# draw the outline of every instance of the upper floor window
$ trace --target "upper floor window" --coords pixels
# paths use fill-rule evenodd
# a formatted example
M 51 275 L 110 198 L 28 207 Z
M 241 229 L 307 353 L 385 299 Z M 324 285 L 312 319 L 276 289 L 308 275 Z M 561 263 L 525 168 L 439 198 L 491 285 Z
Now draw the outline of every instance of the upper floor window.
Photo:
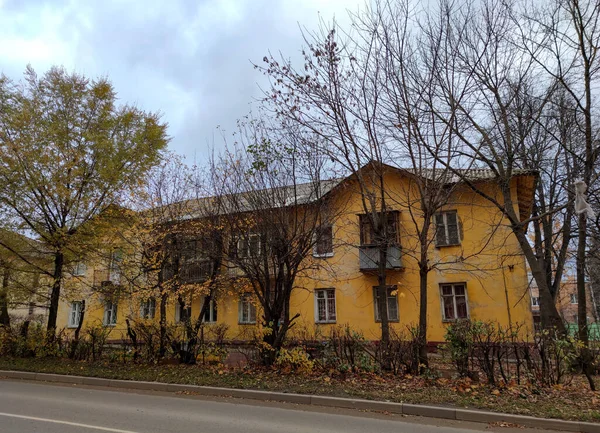
M 115 249 L 111 254 L 109 265 L 109 281 L 116 285 L 120 284 L 121 276 L 121 270 L 123 258 L 123 251 L 119 249 Z
M 360 233 L 360 242 L 362 246 L 376 245 L 380 243 L 382 239 L 377 238 L 383 236 L 384 230 L 387 235 L 387 239 L 393 244 L 399 243 L 398 231 L 399 223 L 399 211 L 388 211 L 383 214 L 385 218 L 380 221 L 375 221 L 376 224 L 379 223 L 379 233 L 374 227 L 372 221 L 372 216 L 368 215 L 359 215 Z M 376 219 L 381 218 L 381 213 L 377 213 Z
M 110 300 L 105 302 L 105 306 L 103 320 L 103 324 L 106 326 L 112 326 L 116 325 L 117 319 L 117 302 L 111 301 Z
M 436 247 L 445 246 L 460 245 L 460 240 L 458 218 L 456 211 L 448 211 L 439 213 L 434 216 L 436 231 Z
M 577 294 L 573 293 L 571 294 L 570 295 L 570 303 L 573 304 L 578 304 L 578 299 Z
M 85 263 L 81 262 L 77 262 L 74 266 L 72 271 L 72 275 L 75 276 L 85 276 L 85 275 L 87 271 L 87 267 Z
M 442 302 L 443 319 L 447 321 L 461 319 L 466 319 L 469 317 L 466 287 L 464 283 L 460 283 L 458 284 L 441 284 L 440 287 Z
M 399 321 L 399 312 L 397 296 L 397 290 L 396 286 L 387 286 L 387 305 L 388 321 L 396 322 Z M 381 321 L 381 317 L 379 309 L 379 300 L 378 287 L 373 287 L 375 315 L 375 321 Z
M 315 318 L 317 323 L 336 323 L 336 308 L 335 289 L 317 289 L 315 292 L 315 312 L 316 310 Z
M 539 301 L 539 297 L 533 297 L 532 295 L 531 300 L 531 305 L 534 306 L 538 306 L 540 305 Z
M 238 237 L 235 243 L 235 255 L 239 258 L 245 258 L 258 257 L 261 253 L 261 238 L 259 234 L 251 233 Z
M 70 304 L 68 323 L 68 328 L 78 328 L 81 318 L 81 314 L 83 309 L 83 303 L 80 301 L 75 301 Z
M 240 324 L 252 324 L 256 323 L 256 307 L 250 294 L 245 294 L 240 297 L 238 308 L 238 320 Z
M 315 234 L 315 244 L 313 254 L 316 257 L 329 257 L 333 256 L 333 227 L 329 225 L 317 227 Z
M 140 310 L 140 318 L 145 319 L 153 319 L 155 316 L 156 304 L 156 300 L 152 297 L 141 301 Z

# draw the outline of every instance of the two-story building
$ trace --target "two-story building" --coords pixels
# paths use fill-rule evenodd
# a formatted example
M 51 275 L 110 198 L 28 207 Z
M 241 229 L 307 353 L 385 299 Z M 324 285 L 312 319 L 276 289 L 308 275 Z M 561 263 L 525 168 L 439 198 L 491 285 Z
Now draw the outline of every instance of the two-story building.
M 522 252 L 506 220 L 496 206 L 458 179 L 447 178 L 448 198 L 435 215 L 430 236 L 427 313 L 428 317 L 428 341 L 443 342 L 447 324 L 461 319 L 494 320 L 505 326 L 519 323 L 532 330 L 533 323 L 526 265 Z M 346 324 L 374 341 L 382 335 L 376 293 L 378 260 L 363 202 L 355 179 L 351 177 L 325 182 L 322 187 L 332 204 L 343 209 L 330 224 L 319 228 L 319 238 L 308 260 L 317 264 L 298 275 L 289 305 L 291 315 L 299 314 L 295 328 L 327 333 L 331 326 Z M 423 223 L 413 173 L 389 167 L 383 177 L 389 223 L 395 239 L 388 251 L 386 279 L 388 285 L 387 312 L 391 325 L 401 331 L 418 322 L 419 309 L 418 228 Z M 106 297 L 106 292 L 95 288 L 126 284 L 119 275 L 120 252 L 116 252 L 100 267 L 80 265 L 73 271 L 73 277 L 83 281 L 84 292 L 70 291 L 61 302 L 58 327 L 77 328 L 81 300 L 85 299 L 87 306 L 83 327 L 95 322 L 111 329 L 111 339 L 126 338 L 125 320 L 158 320 L 159 307 L 157 298 Z M 228 326 L 228 338 L 246 338 L 249 329 L 261 322 L 261 313 L 251 296 L 226 290 L 212 301 L 204 319 L 207 324 L 222 323 Z M 530 215 L 536 173 L 516 173 L 511 181 L 514 203 L 521 218 L 526 220 Z M 189 250 L 181 265 L 182 276 L 191 281 L 202 281 L 211 270 L 211 264 Z M 170 323 L 181 322 L 187 315 L 198 316 L 203 300 L 201 295 L 183 307 L 173 298 L 169 303 L 166 314 Z M 501 197 L 491 173 L 484 170 L 473 170 L 470 181 L 490 196 Z M 260 250 L 260 237 L 247 236 L 236 243 L 236 254 L 257 255 Z M 188 240 L 201 251 L 201 238 Z M 222 272 L 235 277 L 237 272 L 224 266 Z

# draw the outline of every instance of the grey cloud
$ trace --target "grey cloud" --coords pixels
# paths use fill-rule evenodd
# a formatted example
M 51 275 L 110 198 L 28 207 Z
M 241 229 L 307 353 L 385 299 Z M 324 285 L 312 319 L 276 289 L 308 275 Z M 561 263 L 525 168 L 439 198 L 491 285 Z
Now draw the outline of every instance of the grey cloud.
M 287 8 L 283 2 L 242 0 L 227 2 L 203 1 L 149 2 L 139 1 L 130 3 L 102 1 L 79 2 L 30 0 L 24 1 L 8 0 L 0 14 L 31 14 L 33 26 L 42 9 L 61 13 L 60 38 L 68 48 L 70 58 L 55 60 L 90 76 L 108 75 L 123 101 L 135 103 L 145 109 L 164 113 L 164 119 L 170 123 L 171 149 L 201 161 L 206 155 L 207 146 L 213 143 L 218 147 L 222 142 L 216 125 L 232 133 L 236 120 L 248 113 L 252 101 L 261 95 L 259 85 L 266 86 L 266 79 L 251 66 L 251 61 L 259 62 L 268 51 L 295 55 L 301 50 L 302 41 L 296 22 L 304 18 L 312 20 L 308 25 L 314 25 L 318 18 L 314 9 L 303 9 L 300 3 Z M 25 65 L 6 65 L 2 61 L 2 68 L 7 73 L 25 69 Z M 35 59 L 30 61 L 36 69 Z

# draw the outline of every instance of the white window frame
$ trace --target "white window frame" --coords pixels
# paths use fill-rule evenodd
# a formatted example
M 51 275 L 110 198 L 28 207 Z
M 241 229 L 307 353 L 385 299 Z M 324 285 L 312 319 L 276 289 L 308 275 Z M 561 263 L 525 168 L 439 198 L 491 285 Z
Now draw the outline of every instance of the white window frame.
M 250 294 L 244 294 L 246 295 L 241 295 L 238 304 L 238 324 L 256 324 L 256 318 L 257 314 L 256 307 Z M 246 313 L 248 319 L 244 319 L 244 312 Z M 246 309 L 248 311 L 243 311 Z M 252 315 L 254 317 L 252 320 Z
M 315 243 L 313 249 L 313 257 L 318 258 L 326 258 L 334 256 L 334 228 L 333 224 L 325 224 L 318 227 L 315 233 L 314 241 Z M 331 231 L 331 251 L 326 253 L 318 253 L 317 249 L 319 232 L 317 232 L 323 228 L 329 228 Z
M 435 234 L 435 246 L 438 247 L 456 246 L 461 245 L 461 235 L 460 222 L 457 210 L 449 210 L 440 212 L 434 215 L 434 225 L 436 229 Z M 454 214 L 456 218 L 457 242 L 455 243 L 450 243 L 450 234 L 447 216 L 449 214 Z M 438 227 L 438 218 L 442 218 L 444 229 L 444 243 L 438 243 L 438 235 L 437 231 Z
M 237 246 L 237 250 L 236 254 L 238 259 L 248 259 L 261 256 L 262 246 L 262 240 L 260 234 L 256 233 L 249 233 L 245 236 L 238 237 L 236 244 Z M 251 247 L 251 241 L 253 238 L 257 238 L 257 255 L 252 255 L 250 245 Z M 243 251 L 243 255 L 239 254 Z
M 116 326 L 117 322 L 118 310 L 118 302 L 114 301 L 105 301 L 104 305 L 103 324 L 105 326 Z
M 531 296 L 531 305 L 534 307 L 539 307 L 540 305 L 539 300 L 539 296 Z
M 176 301 L 175 308 L 175 323 L 181 323 L 185 322 L 181 320 L 182 313 L 182 309 L 188 310 L 188 311 L 190 318 L 192 313 L 191 309 L 191 305 L 188 305 L 187 303 L 183 306 L 178 302 L 180 301 Z
M 570 296 L 570 304 L 577 305 L 578 303 L 578 298 L 576 293 L 571 293 Z
M 78 277 L 82 277 L 86 275 L 87 269 L 87 265 L 83 262 L 80 261 L 75 264 L 73 268 L 72 275 Z
M 387 286 L 387 291 L 390 292 L 396 291 L 397 292 L 393 295 L 388 294 L 386 298 L 386 306 L 388 313 L 388 322 L 400 322 L 400 314 L 398 301 L 397 286 Z M 381 322 L 381 317 L 379 313 L 378 299 L 377 298 L 378 294 L 377 292 L 378 288 L 376 285 L 373 289 L 374 316 L 376 322 Z M 390 318 L 390 308 L 389 310 L 390 303 L 390 299 L 394 299 L 397 315 L 394 319 Z
M 336 292 L 334 288 L 324 288 L 322 289 L 315 289 L 314 292 L 315 323 L 325 324 L 326 323 L 336 323 L 337 319 L 337 305 Z M 325 307 L 325 319 L 321 320 L 319 316 L 319 302 L 323 300 Z M 329 311 L 329 300 L 333 299 L 334 310 L 333 312 Z M 321 298 L 320 295 L 324 295 Z M 333 296 L 331 297 L 331 293 Z
M 440 283 L 439 286 L 440 302 L 442 317 L 443 322 L 454 322 L 460 320 L 466 320 L 470 319 L 470 312 L 468 296 L 467 284 L 463 282 L 457 282 L 453 283 Z M 452 292 L 454 312 L 455 318 L 447 318 L 445 313 L 444 302 L 444 297 L 448 297 L 450 295 L 443 295 L 443 286 L 452 286 Z M 458 312 L 456 299 L 455 286 L 462 286 L 464 289 L 464 293 L 466 309 L 466 317 L 462 318 L 458 318 Z
M 217 310 L 217 305 L 215 299 L 211 299 L 209 303 L 209 307 L 207 312 L 209 316 L 209 320 L 206 320 L 205 316 L 202 317 L 202 323 L 212 324 L 217 322 L 217 318 L 218 314 L 215 314 Z
M 76 328 L 79 326 L 79 322 L 81 317 L 82 303 L 81 301 L 73 301 L 70 303 L 69 312 L 68 323 L 67 328 Z
M 153 296 L 149 298 L 143 299 L 140 302 L 140 313 L 139 315 L 141 319 L 147 320 L 151 320 L 155 318 L 156 308 L 156 300 Z

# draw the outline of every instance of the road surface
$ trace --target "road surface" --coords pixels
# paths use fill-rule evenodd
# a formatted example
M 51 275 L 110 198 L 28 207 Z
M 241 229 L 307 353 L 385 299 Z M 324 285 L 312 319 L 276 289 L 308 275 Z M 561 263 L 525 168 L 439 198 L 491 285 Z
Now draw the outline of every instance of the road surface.
M 210 399 L 205 397 L 183 396 L 166 393 L 136 393 L 124 390 L 109 390 L 91 387 L 59 385 L 11 380 L 0 380 L 0 433 L 17 433 L 42 432 L 46 433 L 103 432 L 126 433 L 238 433 L 370 433 L 461 433 L 469 430 L 490 431 L 485 425 L 377 414 L 372 414 L 340 409 L 312 408 L 292 404 L 255 402 L 247 400 L 225 399 Z M 502 432 L 507 433 L 513 429 L 502 428 Z M 536 430 L 515 430 L 521 432 Z

